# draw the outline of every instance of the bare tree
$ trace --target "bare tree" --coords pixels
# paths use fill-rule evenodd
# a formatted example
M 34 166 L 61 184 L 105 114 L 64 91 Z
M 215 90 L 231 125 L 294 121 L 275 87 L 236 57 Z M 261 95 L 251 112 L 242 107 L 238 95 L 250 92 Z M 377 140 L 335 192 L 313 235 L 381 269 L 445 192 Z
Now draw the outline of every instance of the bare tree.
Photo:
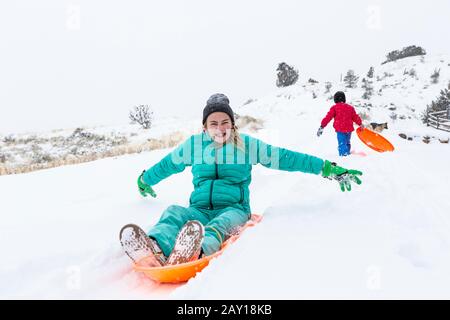
M 144 129 L 150 129 L 152 124 L 153 118 L 153 112 L 148 105 L 139 105 L 132 108 L 134 109 L 129 112 L 129 117 L 132 122 L 133 123 L 137 123 L 141 125 Z

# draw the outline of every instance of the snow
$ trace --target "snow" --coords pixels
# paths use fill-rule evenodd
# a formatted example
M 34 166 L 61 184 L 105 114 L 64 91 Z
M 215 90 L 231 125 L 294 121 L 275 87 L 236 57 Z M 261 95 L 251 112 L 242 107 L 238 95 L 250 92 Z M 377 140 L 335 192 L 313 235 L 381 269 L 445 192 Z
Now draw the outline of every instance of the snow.
M 116 151 L 122 147 L 134 147 L 141 146 L 152 139 L 160 139 L 164 142 L 169 143 L 181 138 L 179 135 L 182 131 L 185 136 L 198 132 L 201 128 L 201 121 L 184 121 L 176 117 L 164 117 L 155 119 L 156 123 L 152 125 L 151 130 L 146 130 L 137 125 L 130 124 L 117 126 L 83 127 L 60 130 L 54 130 L 50 132 L 33 132 L 18 134 L 10 134 L 0 138 L 1 155 L 6 159 L 0 163 L 0 170 L 3 163 L 6 168 L 26 167 L 36 163 L 41 163 L 40 158 L 45 157 L 63 161 L 69 158 L 79 158 L 86 155 L 104 155 Z
M 421 141 L 423 135 L 448 138 L 450 133 L 425 127 L 419 120 L 419 112 L 438 95 L 450 78 L 447 57 L 426 58 L 423 65 L 417 57 L 375 67 L 374 83 L 376 92 L 381 85 L 375 79 L 385 71 L 394 74 L 382 82 L 392 84 L 403 80 L 403 70 L 416 64 L 418 80 L 405 79 L 406 90 L 399 86 L 372 99 L 373 106 L 369 112 L 375 122 L 388 122 L 390 128 L 382 133 L 397 149 L 391 153 L 378 153 L 368 148 L 353 134 L 352 141 L 353 151 L 366 154 L 339 158 L 335 133 L 330 124 L 319 139 L 316 134 L 320 121 L 331 105 L 321 84 L 314 85 L 302 84 L 276 90 L 234 111 L 241 115 L 248 115 L 264 120 L 264 128 L 251 134 L 267 142 L 334 161 L 342 166 L 363 171 L 362 186 L 354 186 L 351 192 L 342 193 L 337 183 L 314 175 L 276 171 L 259 166 L 254 167 L 250 189 L 252 211 L 264 215 L 262 222 L 248 230 L 218 258 L 188 283 L 181 285 L 167 285 L 157 284 L 132 270 L 129 258 L 122 252 L 118 237 L 121 227 L 128 223 L 136 223 L 146 230 L 155 223 L 164 209 L 173 204 L 188 206 L 192 177 L 189 169 L 154 186 L 158 198 L 142 198 L 137 191 L 136 180 L 140 172 L 159 161 L 170 149 L 146 152 L 16 175 L 0 176 L 1 213 L 0 236 L 1 263 L 0 268 L 0 298 L 117 299 L 346 299 L 354 298 L 361 299 L 450 299 L 450 200 L 448 196 L 450 173 L 448 162 L 450 155 L 449 145 L 433 140 L 427 145 Z M 178 131 L 189 133 L 199 119 L 180 119 L 157 124 L 159 133 Z M 432 71 L 442 63 L 440 82 L 423 89 Z M 389 109 L 383 106 L 395 104 L 399 113 L 407 116 L 404 120 L 391 120 Z M 350 103 L 361 100 L 362 90 L 349 89 L 347 96 Z M 398 136 L 399 132 L 415 137 L 411 142 Z M 311 98 L 313 89 L 318 95 L 317 99 Z M 333 84 L 332 92 L 338 89 L 340 84 Z M 193 124 L 184 130 L 185 123 Z

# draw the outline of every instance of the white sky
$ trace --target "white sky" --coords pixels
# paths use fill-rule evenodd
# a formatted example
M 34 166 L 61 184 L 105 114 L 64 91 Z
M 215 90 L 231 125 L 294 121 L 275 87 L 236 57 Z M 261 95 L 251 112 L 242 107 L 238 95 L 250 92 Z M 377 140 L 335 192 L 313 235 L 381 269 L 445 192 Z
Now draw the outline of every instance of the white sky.
M 156 116 L 176 115 L 183 116 L 198 115 L 200 124 L 202 108 L 211 93 L 222 92 L 229 96 L 232 106 L 238 106 L 249 98 L 263 96 L 275 88 L 277 63 L 284 61 L 297 67 L 302 81 L 312 77 L 320 81 L 337 81 L 340 75 L 352 67 L 358 73 L 366 73 L 370 65 L 378 66 L 389 51 L 412 45 L 422 45 L 429 54 L 450 54 L 450 0 L 417 1 L 397 0 L 393 1 L 335 0 L 298 1 L 278 0 L 269 1 L 255 0 L 124 1 L 108 0 L 17 0 L 1 2 L 0 7 L 0 133 L 40 130 L 87 125 L 128 123 L 128 110 L 139 103 L 152 105 Z

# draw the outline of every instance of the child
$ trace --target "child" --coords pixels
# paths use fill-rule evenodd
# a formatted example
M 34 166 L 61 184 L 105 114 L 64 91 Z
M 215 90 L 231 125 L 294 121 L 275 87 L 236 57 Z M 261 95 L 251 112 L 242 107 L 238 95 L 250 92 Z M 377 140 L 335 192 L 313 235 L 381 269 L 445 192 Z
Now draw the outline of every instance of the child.
M 317 133 L 318 138 L 322 134 L 324 129 L 330 121 L 334 118 L 334 122 L 333 126 L 337 134 L 339 156 L 346 156 L 350 154 L 351 144 L 350 145 L 351 134 L 354 130 L 353 125 L 353 121 L 363 129 L 361 118 L 357 115 L 353 106 L 345 103 L 346 101 L 345 93 L 341 91 L 335 92 L 334 99 L 335 105 L 333 105 L 327 114 L 323 119 Z
M 128 225 L 121 229 L 120 237 L 124 250 L 134 261 L 151 266 L 159 266 L 188 262 L 217 252 L 232 230 L 246 223 L 251 215 L 249 192 L 252 165 L 260 164 L 269 168 L 287 171 L 310 173 L 338 181 L 342 191 L 351 191 L 351 182 L 361 184 L 360 171 L 344 169 L 329 161 L 305 154 L 269 145 L 256 138 L 238 132 L 228 98 L 222 94 L 215 94 L 209 98 L 203 112 L 203 133 L 192 136 L 161 160 L 139 176 L 137 182 L 140 195 L 157 197 L 152 187 L 172 174 L 181 172 L 189 165 L 192 169 L 194 189 L 190 197 L 189 208 L 171 204 L 163 213 L 158 223 L 147 232 L 134 225 Z

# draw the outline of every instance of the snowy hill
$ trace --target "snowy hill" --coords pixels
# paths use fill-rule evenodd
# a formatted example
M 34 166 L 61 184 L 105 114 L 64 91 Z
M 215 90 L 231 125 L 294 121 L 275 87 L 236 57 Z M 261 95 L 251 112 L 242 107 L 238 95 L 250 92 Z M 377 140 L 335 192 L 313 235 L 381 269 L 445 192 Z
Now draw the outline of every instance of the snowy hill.
M 146 229 L 154 224 L 163 210 L 171 204 L 188 205 L 188 197 L 192 189 L 190 169 L 171 177 L 156 186 L 157 199 L 141 198 L 136 189 L 136 178 L 140 172 L 159 161 L 170 149 L 156 150 L 17 175 L 0 176 L 2 223 L 0 227 L 0 247 L 4 257 L 0 266 L 0 298 L 180 298 L 201 299 L 402 298 L 450 298 L 450 202 L 447 196 L 450 178 L 448 167 L 449 145 L 433 141 L 426 145 L 419 139 L 408 141 L 398 136 L 402 131 L 419 136 L 426 134 L 446 137 L 450 134 L 425 127 L 419 120 L 420 113 L 450 80 L 449 58 L 425 58 L 425 64 L 418 58 L 409 58 L 375 67 L 374 82 L 375 94 L 370 101 L 363 101 L 361 87 L 347 90 L 347 102 L 358 106 L 358 112 L 368 112 L 371 122 L 389 122 L 389 129 L 382 133 L 397 147 L 393 153 L 381 154 L 367 148 L 354 136 L 352 140 L 354 149 L 368 155 L 337 158 L 335 133 L 329 124 L 321 138 L 315 136 L 320 121 L 332 104 L 323 84 L 300 83 L 273 92 L 235 110 L 239 115 L 248 115 L 264 121 L 264 127 L 251 134 L 267 142 L 332 160 L 343 166 L 363 170 L 363 184 L 348 193 L 342 193 L 336 183 L 318 176 L 270 170 L 260 166 L 254 168 L 250 191 L 253 211 L 264 215 L 263 221 L 246 233 L 200 274 L 184 285 L 159 285 L 132 271 L 128 258 L 122 253 L 117 235 L 122 225 L 133 221 Z M 440 66 L 441 74 L 439 84 L 429 84 L 429 75 Z M 415 67 L 418 80 L 402 73 Z M 341 84 L 333 84 L 331 92 L 341 89 Z M 187 121 L 181 120 L 174 130 L 182 127 Z M 397 118 L 390 117 L 392 112 L 397 113 Z
M 288 112 L 295 116 L 310 117 L 318 124 L 317 120 L 322 118 L 332 104 L 332 94 L 340 89 L 346 92 L 347 102 L 353 105 L 366 123 L 372 122 L 381 123 L 388 122 L 395 129 L 399 131 L 421 130 L 420 118 L 422 113 L 431 102 L 436 99 L 442 89 L 446 88 L 450 80 L 450 58 L 447 54 L 437 56 L 409 57 L 382 65 L 374 65 L 373 79 L 369 79 L 366 74 L 360 75 L 356 88 L 346 88 L 344 82 L 336 83 L 330 83 L 331 87 L 327 93 L 326 83 L 310 83 L 306 81 L 302 81 L 292 86 L 280 89 L 263 98 L 244 106 L 236 111 L 240 114 L 250 114 L 257 117 L 264 118 L 268 113 L 270 118 L 283 116 L 277 106 L 283 105 L 283 112 Z M 365 90 L 361 88 L 363 78 L 372 82 L 373 94 L 370 99 L 362 99 Z M 440 75 L 437 83 L 432 83 L 430 76 L 438 69 Z

